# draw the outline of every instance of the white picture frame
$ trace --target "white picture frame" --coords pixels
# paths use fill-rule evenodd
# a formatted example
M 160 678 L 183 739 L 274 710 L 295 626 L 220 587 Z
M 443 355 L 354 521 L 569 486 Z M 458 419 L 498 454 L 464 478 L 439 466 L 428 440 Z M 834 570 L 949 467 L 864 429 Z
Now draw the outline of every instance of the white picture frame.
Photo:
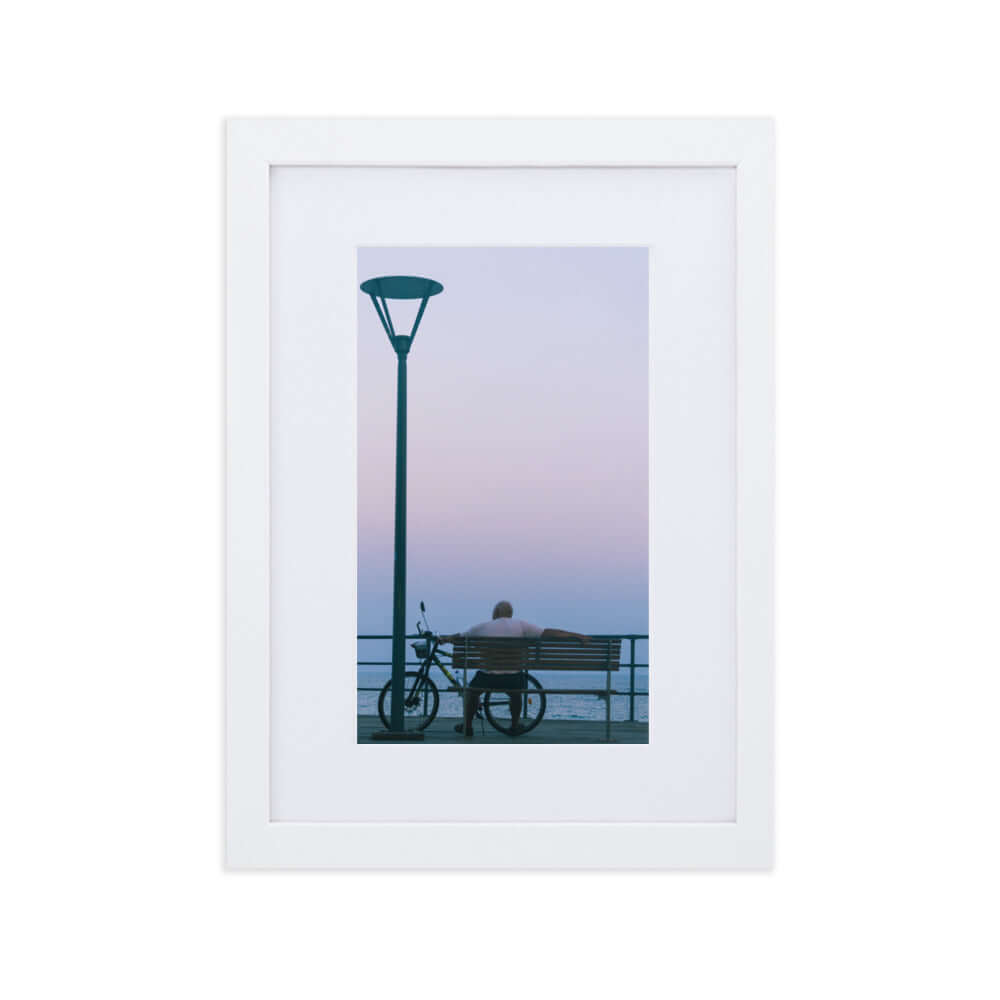
M 759 869 L 771 867 L 773 852 L 773 484 L 774 473 L 773 362 L 774 124 L 766 119 L 553 120 L 430 120 L 240 119 L 227 123 L 227 598 L 226 857 L 229 868 L 500 868 Z M 270 180 L 272 168 L 291 165 L 340 167 L 732 169 L 735 177 L 735 572 L 736 754 L 735 820 L 727 822 L 477 822 L 470 836 L 464 822 L 275 822 L 271 818 L 270 773 L 271 538 L 270 533 Z M 354 283 L 354 271 L 330 279 Z

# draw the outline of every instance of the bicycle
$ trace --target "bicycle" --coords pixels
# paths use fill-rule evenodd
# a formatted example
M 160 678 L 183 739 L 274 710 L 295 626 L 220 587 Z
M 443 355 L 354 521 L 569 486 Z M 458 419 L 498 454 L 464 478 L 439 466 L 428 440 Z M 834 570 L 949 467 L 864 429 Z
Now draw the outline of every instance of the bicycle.
M 417 671 L 406 671 L 404 681 L 404 728 L 409 731 L 426 729 L 437 715 L 440 699 L 439 690 L 429 675 L 432 667 L 437 665 L 451 685 L 446 691 L 458 693 L 464 706 L 466 688 L 439 657 L 451 658 L 451 654 L 441 648 L 440 637 L 431 631 L 427 622 L 425 604 L 420 601 L 422 623 L 419 619 L 415 627 L 420 639 L 410 644 L 421 661 Z M 509 692 L 487 689 L 475 717 L 485 719 L 498 731 L 512 737 L 528 732 L 536 727 L 543 717 L 546 709 L 546 697 L 541 685 L 535 677 L 523 670 L 522 675 L 524 681 L 521 702 L 521 713 L 516 721 L 512 716 Z M 392 680 L 382 688 L 378 698 L 378 710 L 382 723 L 387 729 L 391 728 Z

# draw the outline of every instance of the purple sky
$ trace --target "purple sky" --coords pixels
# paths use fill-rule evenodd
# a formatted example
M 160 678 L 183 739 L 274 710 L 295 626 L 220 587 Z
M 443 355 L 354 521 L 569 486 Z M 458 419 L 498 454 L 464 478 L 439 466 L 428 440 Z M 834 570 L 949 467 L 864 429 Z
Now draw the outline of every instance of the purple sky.
M 429 301 L 409 359 L 408 628 L 416 620 L 419 600 L 425 600 L 433 629 L 455 631 L 487 618 L 497 599 L 511 600 L 516 615 L 539 624 L 591 632 L 647 631 L 648 531 L 648 269 L 646 248 L 366 248 L 358 250 L 358 278 L 397 274 L 423 275 L 443 282 L 445 291 Z M 396 360 L 368 297 L 359 292 L 358 389 L 358 632 L 391 632 Z M 408 332 L 416 306 L 390 302 L 397 332 Z

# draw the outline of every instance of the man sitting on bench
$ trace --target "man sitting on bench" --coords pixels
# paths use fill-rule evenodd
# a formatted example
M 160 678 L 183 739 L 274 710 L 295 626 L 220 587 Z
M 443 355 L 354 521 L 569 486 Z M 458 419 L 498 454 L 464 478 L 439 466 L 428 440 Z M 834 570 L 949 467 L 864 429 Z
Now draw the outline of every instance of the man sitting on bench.
M 451 643 L 462 637 L 565 639 L 575 639 L 584 644 L 591 642 L 589 637 L 578 633 L 552 628 L 543 628 L 513 617 L 513 606 L 507 601 L 500 601 L 493 607 L 492 620 L 474 626 L 464 632 L 441 636 L 439 641 Z M 473 736 L 472 723 L 478 708 L 481 692 L 489 690 L 509 690 L 512 725 L 514 732 L 518 732 L 522 703 L 522 695 L 520 690 L 523 686 L 521 671 L 496 669 L 488 671 L 478 670 L 470 682 L 465 696 L 464 722 L 456 725 L 455 730 L 463 733 L 467 739 Z

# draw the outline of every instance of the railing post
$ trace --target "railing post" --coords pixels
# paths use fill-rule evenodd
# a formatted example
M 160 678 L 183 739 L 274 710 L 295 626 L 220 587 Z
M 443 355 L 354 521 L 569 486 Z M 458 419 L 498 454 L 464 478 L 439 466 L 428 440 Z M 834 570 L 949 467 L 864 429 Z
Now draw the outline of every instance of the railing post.
M 469 696 L 468 689 L 468 678 L 467 674 L 468 660 L 468 653 L 467 640 L 463 638 L 463 689 L 461 697 L 462 713 L 462 722 L 464 727 L 467 712 L 466 700 Z
M 606 705 L 606 733 L 605 738 L 607 742 L 611 742 L 611 658 L 612 640 L 607 640 L 607 647 L 606 674 L 606 689 L 605 693 Z
M 630 677 L 629 700 L 629 721 L 634 723 L 635 719 L 635 645 L 636 641 L 633 636 L 630 640 Z

